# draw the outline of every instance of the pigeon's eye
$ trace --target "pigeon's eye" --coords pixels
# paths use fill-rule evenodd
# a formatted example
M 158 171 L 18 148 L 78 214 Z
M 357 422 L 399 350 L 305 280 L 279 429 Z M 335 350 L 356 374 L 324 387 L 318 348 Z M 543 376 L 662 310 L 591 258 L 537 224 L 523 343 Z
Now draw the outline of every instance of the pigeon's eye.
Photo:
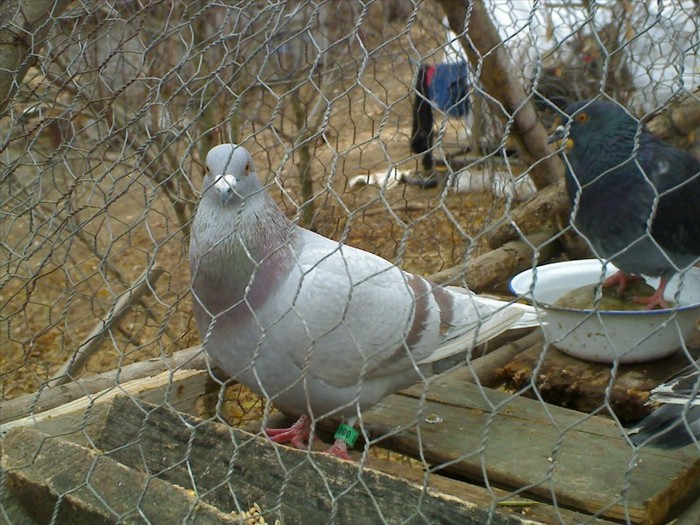
M 581 113 L 576 116 L 576 120 L 579 122 L 584 123 L 588 121 L 589 117 L 590 116 L 586 113 Z
M 248 163 L 246 163 L 245 168 L 245 175 L 248 175 L 250 171 L 250 164 Z
M 210 169 L 208 165 L 205 167 L 205 168 L 207 175 L 210 171 Z

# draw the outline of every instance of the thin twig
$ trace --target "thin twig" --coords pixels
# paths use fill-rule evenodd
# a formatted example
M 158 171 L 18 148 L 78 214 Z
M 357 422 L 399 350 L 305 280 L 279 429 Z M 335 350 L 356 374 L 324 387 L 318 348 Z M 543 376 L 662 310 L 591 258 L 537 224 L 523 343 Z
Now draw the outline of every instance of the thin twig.
M 90 357 L 95 353 L 107 332 L 120 322 L 129 308 L 145 294 L 151 290 L 164 271 L 156 268 L 152 268 L 145 271 L 126 292 L 118 298 L 105 320 L 101 320 L 95 327 L 73 355 L 49 381 L 52 386 L 62 385 L 76 377 L 80 372 Z

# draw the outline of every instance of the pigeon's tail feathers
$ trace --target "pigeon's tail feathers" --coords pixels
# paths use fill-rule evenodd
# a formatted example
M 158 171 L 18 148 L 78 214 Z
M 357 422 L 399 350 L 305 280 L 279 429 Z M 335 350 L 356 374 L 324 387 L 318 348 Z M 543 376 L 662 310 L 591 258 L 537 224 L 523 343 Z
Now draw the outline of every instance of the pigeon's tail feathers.
M 541 326 L 544 322 L 540 312 L 532 306 L 524 304 L 511 302 L 506 302 L 488 297 L 484 296 L 478 296 L 479 302 L 491 307 L 493 309 L 500 309 L 504 308 L 513 309 L 519 309 L 522 313 L 521 317 L 508 329 L 531 328 Z
M 522 309 L 515 307 L 508 303 L 489 299 L 488 308 L 492 310 L 491 314 L 484 318 L 476 328 L 465 332 L 459 336 L 445 342 L 430 355 L 423 359 L 417 364 L 428 364 L 454 355 L 464 351 L 468 348 L 485 342 L 516 326 L 525 313 Z M 493 309 L 493 303 L 497 303 L 499 308 Z M 482 302 L 483 298 L 476 297 L 477 302 Z
M 491 310 L 496 310 L 504 308 L 518 308 L 523 314 L 509 329 L 531 328 L 541 326 L 545 323 L 540 312 L 532 306 L 520 303 L 512 302 L 506 302 L 502 300 L 484 295 L 479 295 L 475 298 L 479 303 L 486 306 Z M 445 288 L 453 292 L 465 295 L 472 295 L 472 292 L 461 287 L 453 286 L 446 286 Z
M 652 390 L 650 398 L 647 404 L 656 403 L 661 403 L 675 405 L 688 405 L 700 407 L 700 397 L 694 394 L 680 394 L 663 385 Z
M 667 450 L 680 448 L 700 440 L 700 407 L 693 407 L 687 408 L 679 404 L 666 404 L 653 412 L 632 429 L 627 432 L 631 440 L 636 445 L 647 445 Z

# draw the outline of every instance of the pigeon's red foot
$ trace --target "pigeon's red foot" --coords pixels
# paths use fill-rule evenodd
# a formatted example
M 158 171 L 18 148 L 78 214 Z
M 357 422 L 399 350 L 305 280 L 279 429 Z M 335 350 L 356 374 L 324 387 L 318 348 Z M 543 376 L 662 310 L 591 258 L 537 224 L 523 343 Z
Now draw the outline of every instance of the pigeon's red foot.
M 641 280 L 643 278 L 636 275 L 626 274 L 622 271 L 618 271 L 603 282 L 603 288 L 609 288 L 617 285 L 617 293 L 621 295 L 625 290 L 630 282 L 637 280 Z
M 659 286 L 655 293 L 650 296 L 644 297 L 640 297 L 636 296 L 631 298 L 631 302 L 645 305 L 647 310 L 652 310 L 656 308 L 669 309 L 669 304 L 665 301 L 663 297 L 668 280 L 662 278 Z
M 306 443 L 310 437 L 311 429 L 310 421 L 308 417 L 303 414 L 292 427 L 277 429 L 268 428 L 264 430 L 267 435 L 274 443 L 285 444 L 289 443 L 296 448 L 301 449 L 307 449 Z
M 336 439 L 332 446 L 325 451 L 326 453 L 337 457 L 345 460 L 352 461 L 351 457 L 347 451 L 347 444 L 344 440 Z

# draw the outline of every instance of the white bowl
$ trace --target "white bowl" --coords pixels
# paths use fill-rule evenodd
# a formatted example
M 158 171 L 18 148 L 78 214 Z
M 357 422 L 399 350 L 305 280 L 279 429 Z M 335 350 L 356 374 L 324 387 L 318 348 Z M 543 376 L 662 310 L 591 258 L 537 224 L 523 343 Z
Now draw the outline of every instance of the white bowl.
M 547 341 L 566 353 L 588 361 L 610 363 L 616 360 L 620 363 L 636 363 L 658 359 L 670 355 L 680 348 L 696 327 L 700 314 L 700 268 L 692 268 L 685 272 L 682 282 L 678 275 L 671 279 L 665 291 L 664 298 L 678 304 L 676 308 L 646 311 L 608 311 L 577 309 L 554 306 L 554 302 L 573 289 L 600 282 L 617 271 L 616 267 L 609 263 L 605 264 L 596 259 L 589 259 L 548 264 L 525 271 L 515 276 L 510 283 L 511 291 L 516 295 L 530 300 L 544 312 L 546 324 L 542 327 Z M 648 284 L 657 289 L 660 279 L 644 277 Z

